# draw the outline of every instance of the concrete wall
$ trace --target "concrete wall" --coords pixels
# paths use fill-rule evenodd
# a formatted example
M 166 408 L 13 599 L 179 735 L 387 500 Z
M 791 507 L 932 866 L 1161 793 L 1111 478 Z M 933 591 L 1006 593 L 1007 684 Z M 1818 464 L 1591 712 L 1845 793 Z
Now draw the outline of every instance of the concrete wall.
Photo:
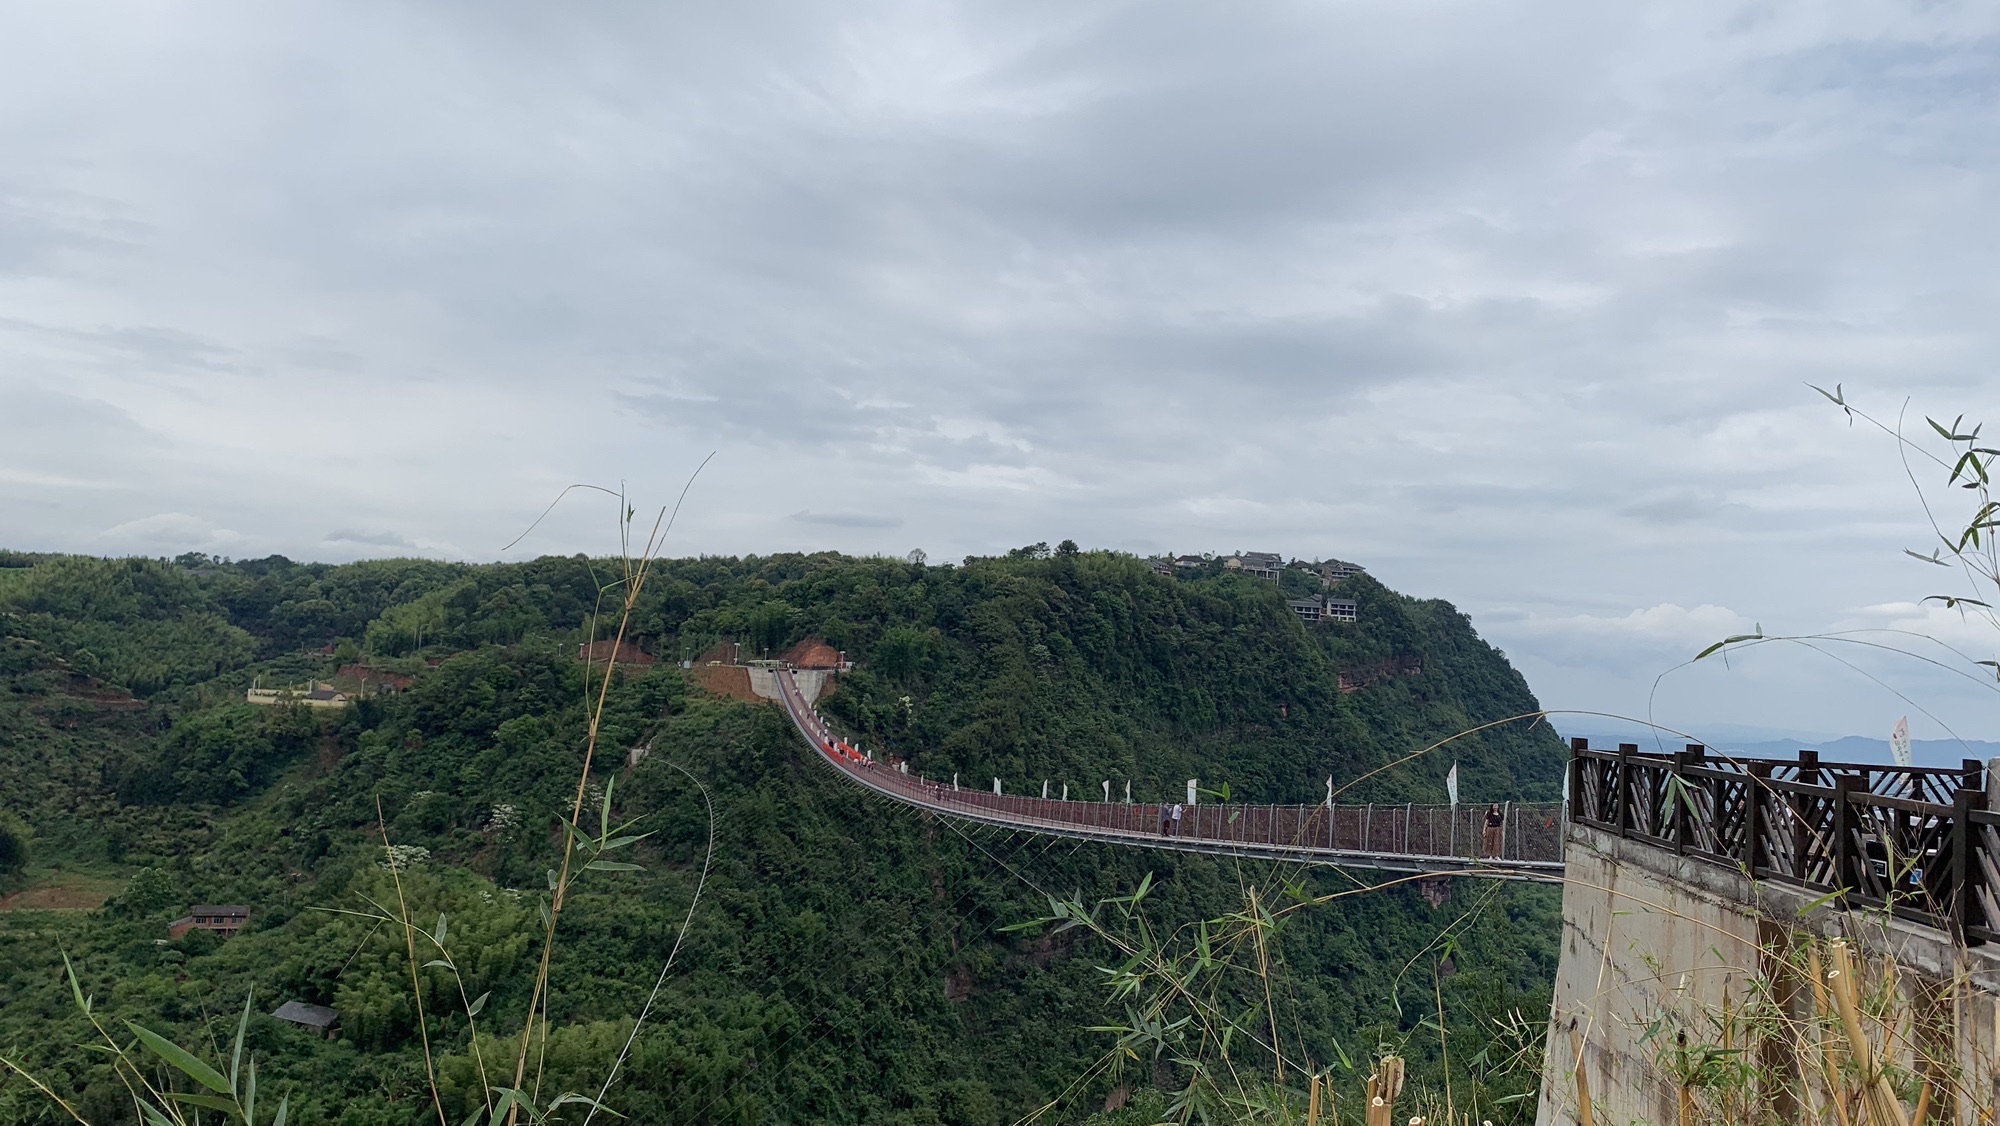
M 1958 946 L 1939 932 L 1872 912 L 1855 914 L 1820 904 L 1803 890 L 1748 881 L 1741 873 L 1575 824 L 1567 837 L 1563 935 L 1537 1122 L 1545 1126 L 1577 1123 L 1574 1034 L 1581 1037 L 1596 1126 L 1677 1122 L 1679 1096 L 1666 1057 L 1682 1027 L 1696 1046 L 1717 1041 L 1711 1017 L 1727 1008 L 1738 1011 L 1761 977 L 1795 1017 L 1805 1015 L 1811 989 L 1776 951 L 1810 936 L 1847 938 L 1864 958 L 1863 982 L 1872 988 L 1892 966 L 1899 992 L 1912 1008 L 1936 1015 L 1952 1041 L 1932 1053 L 1956 1058 L 1966 1099 L 1950 1100 L 1930 1121 L 1973 1123 L 1996 1102 L 1996 1021 L 2000 1021 L 2000 951 Z M 1757 1120 L 1804 1123 L 1807 1115 L 1774 1089 L 1758 1099 Z M 1733 1045 L 1754 1053 L 1767 1071 L 1798 1073 L 1787 1042 Z
M 815 702 L 829 680 L 834 674 L 828 670 L 795 670 L 792 676 L 803 699 L 809 704 Z M 774 669 L 753 666 L 747 669 L 752 690 L 760 697 L 773 700 L 780 700 Z

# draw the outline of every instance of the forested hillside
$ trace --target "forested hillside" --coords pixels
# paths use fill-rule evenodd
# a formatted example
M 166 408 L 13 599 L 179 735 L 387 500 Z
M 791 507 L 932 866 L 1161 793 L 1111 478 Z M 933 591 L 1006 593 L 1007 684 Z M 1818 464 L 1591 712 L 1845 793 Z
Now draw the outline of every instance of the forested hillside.
M 1208 917 L 1298 872 L 950 827 L 838 785 L 800 750 L 776 707 L 706 695 L 679 665 L 725 639 L 773 656 L 805 637 L 822 637 L 856 661 L 823 707 L 856 736 L 934 776 L 1065 782 L 1084 793 L 1128 779 L 1138 800 L 1173 794 L 1192 776 L 1245 800 L 1310 801 L 1449 734 L 1536 707 L 1524 682 L 1448 603 L 1404 598 L 1362 575 L 1342 582 L 1360 621 L 1307 626 L 1282 601 L 1318 579 L 1288 572 L 1280 584 L 1220 572 L 1163 578 L 1129 555 L 1036 547 L 946 566 L 828 554 L 663 561 L 646 584 L 627 638 L 660 661 L 614 677 L 591 785 L 650 836 L 629 853 L 643 870 L 589 872 L 561 918 L 543 1088 L 594 1092 L 676 939 L 710 833 L 700 782 L 716 810 L 714 868 L 660 1005 L 608 1103 L 637 1122 L 1008 1123 L 1066 1092 L 1106 1047 L 1091 1027 L 1113 1010 L 1094 967 L 1116 957 L 1071 934 L 1001 931 L 1042 911 L 1046 892 L 1114 895 L 1154 876 L 1153 910 L 1168 920 Z M 22 892 L 0 916 L 0 1052 L 47 1076 L 94 1123 L 137 1120 L 88 1037 L 60 971 L 66 948 L 100 1012 L 204 1043 L 225 1042 L 247 992 L 263 1013 L 290 999 L 338 1008 L 342 1033 L 330 1042 L 259 1017 L 250 1034 L 266 1088 L 292 1094 L 294 1122 L 434 1123 L 403 938 L 350 913 L 394 895 L 381 841 L 415 848 L 401 884 L 415 917 L 449 916 L 470 996 L 487 991 L 476 1054 L 452 979 L 435 967 L 420 974 L 447 1115 L 459 1122 L 480 1097 L 479 1059 L 521 1032 L 539 939 L 538 905 L 578 781 L 590 688 L 578 645 L 610 635 L 620 561 L 553 557 L 520 564 L 93 559 L 0 554 L 0 894 Z M 1294 916 L 1278 943 L 1286 1013 L 1326 1063 L 1401 1041 L 1421 1073 L 1435 1074 L 1434 980 L 1454 1036 L 1454 1081 L 1493 1097 L 1533 1084 L 1475 1053 L 1490 1020 L 1518 1007 L 1539 1020 L 1555 961 L 1556 897 L 1541 890 L 1461 883 L 1441 908 L 1403 886 Z M 1359 782 L 1342 800 L 1441 800 L 1443 773 L 1457 760 L 1468 801 L 1555 795 L 1563 750 L 1546 726 L 1515 723 Z M 357 665 L 402 687 L 335 710 L 250 706 L 246 688 L 351 677 Z M 244 934 L 166 939 L 166 924 L 195 902 L 250 905 Z M 1082 1121 L 1117 1087 L 1172 1081 L 1164 1063 L 1086 1082 L 1049 1120 Z M 0 1076 L 0 1122 L 68 1120 L 14 1076 Z M 114 893 L 100 909 L 55 909 L 63 889 Z M 1342 874 L 1317 872 L 1307 888 L 1352 886 Z

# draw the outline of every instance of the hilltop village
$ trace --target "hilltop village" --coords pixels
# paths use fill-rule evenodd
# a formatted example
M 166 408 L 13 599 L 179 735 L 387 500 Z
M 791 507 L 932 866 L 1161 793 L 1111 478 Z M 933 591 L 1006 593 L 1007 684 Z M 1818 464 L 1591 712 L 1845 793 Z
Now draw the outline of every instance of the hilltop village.
M 1322 589 L 1317 592 L 1286 598 L 1287 606 L 1307 623 L 1357 621 L 1358 613 L 1356 600 L 1333 597 L 1330 593 L 1342 580 L 1365 573 L 1365 568 L 1355 563 L 1334 559 L 1311 562 L 1295 559 L 1287 563 L 1279 553 L 1238 551 L 1223 557 L 1211 553 L 1157 556 L 1148 560 L 1148 566 L 1156 573 L 1170 578 L 1211 573 L 1237 573 L 1281 584 L 1287 572 L 1317 581 Z

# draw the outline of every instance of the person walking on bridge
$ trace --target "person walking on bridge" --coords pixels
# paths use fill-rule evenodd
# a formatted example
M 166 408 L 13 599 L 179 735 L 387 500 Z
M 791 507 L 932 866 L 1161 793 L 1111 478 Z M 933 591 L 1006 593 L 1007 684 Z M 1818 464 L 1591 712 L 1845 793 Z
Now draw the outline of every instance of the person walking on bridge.
M 1504 816 L 1499 803 L 1492 803 L 1485 814 L 1482 838 L 1482 857 L 1495 859 L 1500 858 L 1504 845 Z
M 1180 828 L 1184 808 L 1182 803 L 1176 802 L 1173 806 L 1171 812 L 1171 834 L 1177 838 L 1180 834 Z
M 1172 815 L 1171 807 L 1163 803 L 1158 807 L 1159 815 L 1159 835 L 1164 836 L 1168 835 Z

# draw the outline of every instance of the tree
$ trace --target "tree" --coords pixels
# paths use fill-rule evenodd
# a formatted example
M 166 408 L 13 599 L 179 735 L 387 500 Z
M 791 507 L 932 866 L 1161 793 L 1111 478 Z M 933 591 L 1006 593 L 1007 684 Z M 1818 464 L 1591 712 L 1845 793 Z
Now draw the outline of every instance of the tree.
M 15 875 L 25 868 L 29 855 L 30 834 L 26 826 L 17 819 L 0 812 L 0 877 Z

